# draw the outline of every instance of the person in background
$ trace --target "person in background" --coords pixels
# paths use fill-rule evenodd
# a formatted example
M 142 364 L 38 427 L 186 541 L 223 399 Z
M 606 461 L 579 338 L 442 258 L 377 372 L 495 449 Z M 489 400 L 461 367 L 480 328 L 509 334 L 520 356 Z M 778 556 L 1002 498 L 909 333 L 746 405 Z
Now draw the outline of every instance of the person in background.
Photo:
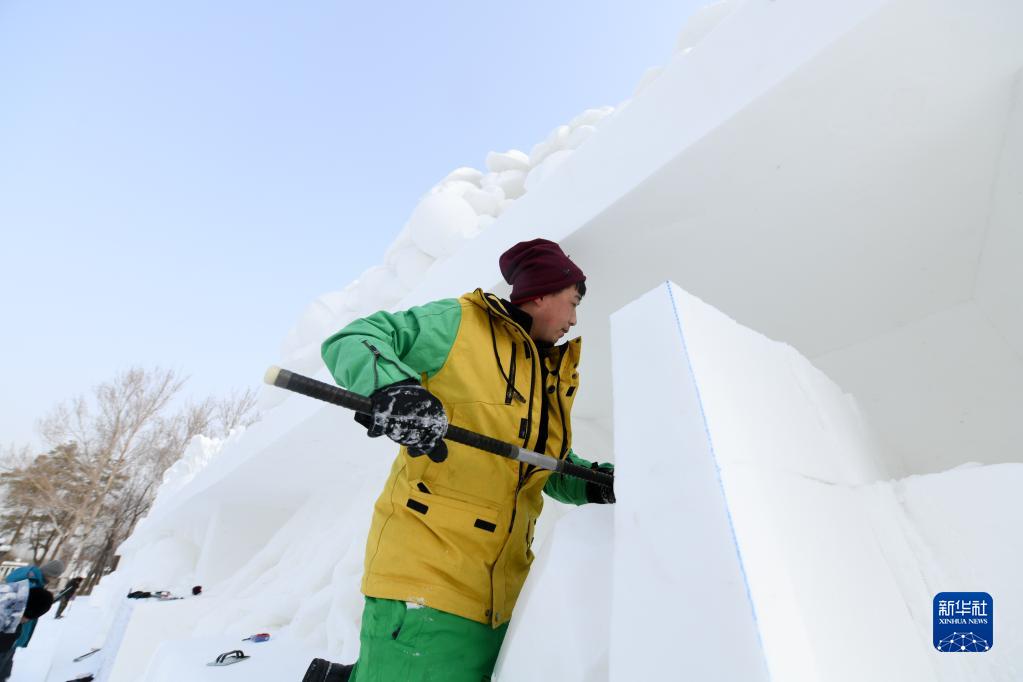
M 30 565 L 16 569 L 10 573 L 6 579 L 6 583 L 12 583 L 22 580 L 28 580 L 31 588 L 45 588 L 47 583 L 59 579 L 65 568 L 64 563 L 57 559 L 45 562 L 42 566 Z M 5 664 L 0 670 L 0 682 L 7 680 L 10 675 L 13 663 L 13 658 L 16 648 L 22 648 L 27 647 L 32 637 L 37 621 L 37 617 L 28 619 L 20 627 L 20 633 L 6 660 Z
M 63 617 L 63 613 L 66 609 L 70 601 L 74 599 L 76 593 L 85 578 L 78 576 L 71 579 L 61 592 L 55 598 L 59 603 L 58 609 L 54 619 L 59 619 Z
M 30 587 L 27 603 L 20 622 L 13 633 L 0 633 L 0 682 L 6 682 L 11 675 L 13 658 L 16 644 L 29 624 L 34 624 L 36 620 L 49 611 L 54 600 L 52 593 L 41 587 Z

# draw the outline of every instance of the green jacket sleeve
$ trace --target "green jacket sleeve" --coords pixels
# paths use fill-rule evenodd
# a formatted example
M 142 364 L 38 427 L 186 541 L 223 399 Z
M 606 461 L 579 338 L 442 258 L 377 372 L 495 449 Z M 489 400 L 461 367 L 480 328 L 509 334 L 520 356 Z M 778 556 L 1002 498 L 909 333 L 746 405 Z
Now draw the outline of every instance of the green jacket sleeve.
M 562 474 L 554 473 L 548 479 L 543 489 L 544 493 L 556 500 L 567 504 L 580 505 L 595 501 L 587 493 L 587 481 Z M 574 464 L 587 468 L 591 467 L 592 463 L 576 455 L 573 450 L 569 450 L 567 457 Z M 614 465 L 609 463 L 597 465 L 603 471 L 614 472 Z
M 457 299 L 444 299 L 396 313 L 381 311 L 354 321 L 324 341 L 320 350 L 325 363 L 337 383 L 356 393 L 368 396 L 378 388 L 406 379 L 421 380 L 422 373 L 432 377 L 443 366 L 454 342 L 461 320 L 461 305 Z

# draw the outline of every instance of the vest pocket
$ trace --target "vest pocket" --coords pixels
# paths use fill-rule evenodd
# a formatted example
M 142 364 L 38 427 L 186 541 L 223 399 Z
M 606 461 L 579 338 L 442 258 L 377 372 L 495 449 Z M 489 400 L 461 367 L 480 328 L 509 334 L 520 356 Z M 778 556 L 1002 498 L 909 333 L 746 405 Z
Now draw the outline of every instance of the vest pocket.
M 442 488 L 428 480 L 412 479 L 398 491 L 393 499 L 393 513 L 382 527 L 379 540 L 371 554 L 367 554 L 367 573 L 375 583 L 376 596 L 424 603 L 429 606 L 466 615 L 467 603 L 473 605 L 470 611 L 482 614 L 491 604 L 492 567 L 508 535 L 501 532 L 500 514 L 497 509 L 444 495 Z
M 418 480 L 412 482 L 406 506 L 422 515 L 423 521 L 441 537 L 466 538 L 476 545 L 489 545 L 498 526 L 499 510 L 487 506 L 447 496 L 437 487 Z

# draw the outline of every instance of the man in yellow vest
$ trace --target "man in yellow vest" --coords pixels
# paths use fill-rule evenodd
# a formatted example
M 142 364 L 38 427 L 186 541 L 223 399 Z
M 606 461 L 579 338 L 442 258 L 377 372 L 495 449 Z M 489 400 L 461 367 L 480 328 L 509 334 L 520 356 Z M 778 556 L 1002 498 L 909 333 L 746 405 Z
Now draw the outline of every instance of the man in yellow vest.
M 317 659 L 307 674 L 306 681 L 386 682 L 432 680 L 479 682 L 490 679 L 511 615 L 533 559 L 531 545 L 543 502 L 541 492 L 570 504 L 614 503 L 613 490 L 442 440 L 448 422 L 558 458 L 568 458 L 576 464 L 613 471 L 613 464 L 595 465 L 577 456 L 571 449 L 571 410 L 579 385 L 580 338 L 558 343 L 576 323 L 576 309 L 586 293 L 585 275 L 553 241 L 538 239 L 516 244 L 499 258 L 502 274 L 512 287 L 510 302 L 478 289 L 457 299 L 444 299 L 397 313 L 380 312 L 355 321 L 323 342 L 322 355 L 338 384 L 372 398 L 374 416 L 359 419 L 371 437 L 385 435 L 402 445 L 376 505 L 367 545 L 362 591 L 367 596 L 362 621 L 360 658 L 353 669 Z

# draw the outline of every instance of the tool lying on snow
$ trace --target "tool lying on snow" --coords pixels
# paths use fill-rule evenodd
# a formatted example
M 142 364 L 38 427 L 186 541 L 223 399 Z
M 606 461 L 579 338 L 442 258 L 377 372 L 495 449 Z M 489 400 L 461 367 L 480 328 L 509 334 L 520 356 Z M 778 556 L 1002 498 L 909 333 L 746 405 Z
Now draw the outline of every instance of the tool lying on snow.
M 100 648 L 93 648 L 92 650 L 73 659 L 73 662 L 79 662 L 91 656 L 101 650 Z
M 250 658 L 251 657 L 246 655 L 240 650 L 236 650 L 224 653 L 218 656 L 215 661 L 206 664 L 215 667 L 230 665 Z
M 178 600 L 184 599 L 184 597 L 174 595 L 168 591 L 160 591 L 153 593 L 153 597 L 161 601 L 165 601 Z
M 270 639 L 270 633 L 258 633 L 241 640 L 243 641 L 264 642 Z
M 131 599 L 145 599 L 154 598 L 162 601 L 179 600 L 184 598 L 176 595 L 175 597 L 170 591 L 158 591 L 154 592 L 142 591 L 132 591 L 126 596 Z
M 503 457 L 519 461 L 547 470 L 581 479 L 607 487 L 613 487 L 613 474 L 577 465 L 567 460 L 561 460 L 449 424 L 443 438 L 472 447 Z M 266 383 L 372 416 L 372 403 L 370 399 L 337 386 L 325 383 L 272 365 L 267 371 L 264 378 Z

